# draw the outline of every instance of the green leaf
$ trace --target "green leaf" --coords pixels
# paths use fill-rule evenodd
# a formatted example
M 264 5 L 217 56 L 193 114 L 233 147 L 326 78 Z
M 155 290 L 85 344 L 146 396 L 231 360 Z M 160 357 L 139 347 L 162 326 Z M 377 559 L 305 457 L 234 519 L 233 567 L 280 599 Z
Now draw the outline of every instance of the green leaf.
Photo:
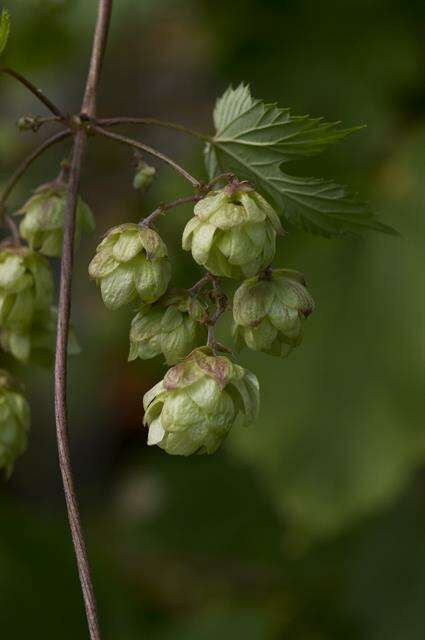
M 0 54 L 2 53 L 7 43 L 9 37 L 10 31 L 10 15 L 7 9 L 3 9 L 0 15 Z
M 253 98 L 248 86 L 241 84 L 237 89 L 229 88 L 217 102 L 214 112 L 215 135 L 205 149 L 208 174 L 212 177 L 223 171 L 233 171 L 240 177 L 254 182 L 259 190 L 274 201 L 288 224 L 293 227 L 329 237 L 351 233 L 356 234 L 364 229 L 370 229 L 396 234 L 392 228 L 378 221 L 373 211 L 346 187 L 321 179 L 297 177 L 284 173 L 281 168 L 281 164 L 304 157 L 310 157 L 322 152 L 330 145 L 341 140 L 360 128 L 342 129 L 339 123 L 328 123 L 319 118 L 292 116 L 289 111 Z

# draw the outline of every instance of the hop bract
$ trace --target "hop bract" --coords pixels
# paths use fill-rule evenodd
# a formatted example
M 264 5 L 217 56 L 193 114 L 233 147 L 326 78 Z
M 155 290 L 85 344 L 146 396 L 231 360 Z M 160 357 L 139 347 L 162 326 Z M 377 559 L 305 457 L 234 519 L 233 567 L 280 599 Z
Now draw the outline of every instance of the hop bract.
M 235 294 L 233 306 L 234 323 L 234 335 L 238 349 L 246 345 L 251 349 L 279 356 L 285 356 L 302 341 L 302 318 L 308 316 L 314 309 L 314 301 L 305 287 L 302 275 L 294 271 L 282 269 L 272 271 L 263 277 L 258 276 L 247 280 L 239 287 Z
M 152 303 L 162 296 L 166 291 L 171 275 L 171 267 L 168 259 L 166 245 L 155 230 L 137 224 L 127 223 L 111 229 L 97 248 L 97 252 L 89 267 L 89 273 L 100 285 L 103 300 L 106 306 L 111 309 L 116 309 L 135 300 L 138 296 L 144 303 Z
M 0 328 L 21 332 L 31 326 L 36 317 L 41 318 L 49 314 L 53 295 L 53 279 L 49 262 L 42 256 L 28 248 L 18 247 L 4 249 L 0 251 Z
M 252 276 L 269 265 L 275 256 L 276 234 L 282 230 L 278 216 L 264 198 L 245 183 L 238 183 L 210 193 L 196 204 L 194 210 L 195 216 L 188 222 L 184 231 L 182 245 L 185 250 L 191 250 L 194 260 L 215 275 L 239 279 Z
M 205 344 L 207 336 L 206 327 L 199 323 L 205 318 L 206 310 L 198 300 L 186 290 L 169 292 L 151 306 L 146 305 L 142 307 L 132 322 L 130 333 L 130 348 L 129 361 L 138 358 L 147 359 L 163 353 L 167 364 L 171 365 L 176 363 L 183 358 L 196 347 Z
M 18 213 L 25 215 L 20 224 L 20 234 L 28 243 L 31 248 L 37 249 L 46 256 L 56 257 L 61 255 L 64 217 L 66 204 L 66 196 L 67 188 L 63 183 L 51 182 L 38 188 Z M 91 209 L 78 197 L 76 217 L 75 239 L 78 244 L 82 232 L 93 231 L 95 224 Z
M 9 328 L 0 330 L 0 345 L 3 350 L 10 353 L 13 357 L 22 362 L 32 362 L 44 366 L 50 366 L 53 364 L 55 348 L 57 321 L 57 311 L 56 307 L 51 307 L 48 311 L 36 315 L 31 325 L 21 329 L 15 329 Z M 81 350 L 72 326 L 70 328 L 68 342 L 68 355 L 74 355 L 79 354 Z
M 169 370 L 162 381 L 145 394 L 144 401 L 145 414 L 143 423 L 149 426 L 148 445 L 156 444 L 170 454 L 187 456 L 196 453 L 202 454 L 215 452 L 234 424 L 249 424 L 257 417 L 259 408 L 259 385 L 256 376 L 223 356 L 214 356 L 211 349 L 204 347 L 195 350 L 182 362 Z
M 30 412 L 28 404 L 16 385 L 7 372 L 0 370 L 0 469 L 4 469 L 8 477 L 11 474 L 16 458 L 24 452 L 27 442 L 27 434 L 29 429 L 30 419 Z

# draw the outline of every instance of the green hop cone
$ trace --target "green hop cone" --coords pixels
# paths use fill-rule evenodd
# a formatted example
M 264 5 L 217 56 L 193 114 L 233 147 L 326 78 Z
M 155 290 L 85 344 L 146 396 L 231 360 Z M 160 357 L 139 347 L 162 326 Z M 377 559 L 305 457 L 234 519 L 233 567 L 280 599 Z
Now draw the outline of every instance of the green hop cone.
M 27 434 L 29 429 L 30 419 L 30 410 L 27 402 L 20 392 L 17 384 L 12 379 L 6 371 L 0 369 L 0 469 L 4 469 L 8 478 L 11 474 L 16 458 L 24 452 L 27 444 Z
M 97 252 L 89 266 L 89 275 L 100 284 L 102 298 L 106 306 L 110 309 L 116 309 L 139 298 L 146 303 L 153 303 L 164 294 L 168 286 L 171 275 L 171 267 L 168 259 L 166 245 L 155 230 L 137 224 L 129 223 L 111 229 L 97 248 Z
M 166 294 L 151 306 L 146 305 L 142 307 L 132 322 L 130 333 L 130 347 L 129 360 L 152 358 L 162 353 L 168 365 L 176 364 L 195 348 L 206 343 L 207 331 L 205 325 L 200 324 L 206 316 L 206 309 L 195 297 L 185 290 L 174 290 Z
M 226 356 L 214 356 L 210 347 L 202 347 L 192 352 L 186 359 L 169 370 L 162 381 L 145 394 L 144 401 L 145 414 L 143 423 L 149 427 L 148 445 L 157 445 L 171 455 L 211 454 L 215 452 L 234 425 L 247 425 L 258 416 L 259 406 L 259 384 L 255 375 L 230 361 Z
M 30 327 L 36 316 L 48 316 L 53 296 L 53 279 L 50 265 L 46 258 L 27 248 L 21 247 L 9 247 L 0 251 L 0 328 L 9 329 L 20 332 Z
M 302 319 L 310 314 L 314 309 L 314 301 L 304 285 L 304 280 L 302 275 L 295 271 L 283 269 L 271 271 L 263 276 L 257 276 L 247 280 L 238 288 L 234 296 L 233 309 L 234 322 L 233 332 L 238 350 L 246 345 L 251 349 L 279 356 L 288 355 L 291 350 L 302 341 Z
M 57 318 L 57 311 L 56 307 L 52 307 L 47 311 L 35 316 L 31 325 L 21 330 L 5 329 L 0 329 L 0 344 L 2 349 L 10 354 L 18 360 L 25 363 L 29 362 L 44 366 L 49 367 L 53 364 L 56 338 Z M 68 355 L 78 355 L 81 351 L 73 327 L 70 326 L 68 341 Z
M 20 224 L 20 234 L 28 243 L 31 248 L 37 249 L 43 254 L 50 257 L 56 257 L 61 255 L 64 218 L 66 204 L 67 186 L 61 182 L 51 182 L 38 188 L 21 209 L 17 212 L 24 216 Z M 78 244 L 82 232 L 89 232 L 94 230 L 95 224 L 91 209 L 79 197 L 76 212 L 75 240 Z
M 136 171 L 133 181 L 133 185 L 135 189 L 139 190 L 143 189 L 145 190 L 149 188 L 153 181 L 155 177 L 156 173 L 156 169 L 148 164 L 143 160 L 139 160 Z
M 183 234 L 182 245 L 184 250 L 191 250 L 194 260 L 215 275 L 240 279 L 252 276 L 268 266 L 275 256 L 276 235 L 283 231 L 277 214 L 264 198 L 245 183 L 236 183 L 216 191 L 212 191 L 195 205 L 193 218 L 189 220 Z

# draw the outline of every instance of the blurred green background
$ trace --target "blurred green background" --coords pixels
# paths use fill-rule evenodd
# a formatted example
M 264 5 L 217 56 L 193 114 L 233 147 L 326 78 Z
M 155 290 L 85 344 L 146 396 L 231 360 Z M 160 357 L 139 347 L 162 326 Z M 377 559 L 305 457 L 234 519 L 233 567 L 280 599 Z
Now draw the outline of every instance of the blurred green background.
M 307 0 L 185 0 L 116 0 L 99 104 L 100 115 L 147 115 L 173 120 L 209 132 L 213 103 L 229 83 L 250 82 L 255 96 L 290 107 L 298 114 L 322 115 L 350 126 L 366 123 L 368 127 L 319 158 L 291 165 L 291 172 L 332 178 L 355 187 L 381 211 L 381 219 L 401 231 L 401 239 L 370 234 L 360 239 L 328 240 L 294 232 L 281 241 L 276 264 L 304 271 L 318 308 L 307 323 L 304 344 L 281 362 L 263 355 L 243 353 L 240 360 L 258 374 L 262 387 L 262 416 L 252 428 L 233 433 L 216 456 L 176 459 L 146 447 L 146 433 L 141 427 L 143 393 L 165 373 L 161 359 L 127 364 L 128 329 L 132 311 L 107 312 L 86 272 L 99 236 L 111 225 L 140 219 L 161 201 L 191 193 L 181 180 L 161 165 L 158 179 L 145 197 L 132 190 L 132 152 L 105 140 L 92 140 L 82 189 L 97 218 L 97 234 L 85 240 L 76 258 L 73 319 L 84 352 L 72 360 L 70 373 L 72 450 L 105 640 L 201 640 L 239 638 L 250 640 L 423 640 L 425 632 L 424 381 L 425 79 L 425 4 L 418 0 L 330 0 L 320 3 Z M 33 411 L 30 445 L 9 482 L 0 483 L 0 620 L 2 637 L 73 640 L 87 636 L 56 459 L 51 371 L 14 367 L 25 380 Z M 87 63 L 96 6 L 95 0 L 14 0 L 8 3 L 14 27 L 5 62 L 27 75 L 59 104 L 78 109 Z M 49 131 L 18 133 L 13 123 L 21 114 L 44 112 L 12 79 L 2 78 L 0 112 L 0 181 L 4 181 L 17 164 Z M 130 133 L 174 156 L 203 179 L 202 146 L 177 133 L 144 128 Z M 170 247 L 177 285 L 190 286 L 200 273 L 179 250 L 181 230 L 191 211 L 187 207 L 160 222 L 160 230 Z M 68 147 L 64 144 L 39 159 L 13 195 L 16 208 L 34 187 L 55 176 Z M 2 354 L 2 366 L 12 365 Z

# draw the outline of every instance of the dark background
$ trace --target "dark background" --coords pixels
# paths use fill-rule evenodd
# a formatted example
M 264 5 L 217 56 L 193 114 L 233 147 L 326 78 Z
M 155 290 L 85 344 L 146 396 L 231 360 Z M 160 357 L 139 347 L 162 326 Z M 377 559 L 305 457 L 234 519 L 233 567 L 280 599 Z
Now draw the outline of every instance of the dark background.
M 158 179 L 146 197 L 132 191 L 132 152 L 108 141 L 92 140 L 81 190 L 96 215 L 97 232 L 83 242 L 75 262 L 73 321 L 84 351 L 71 361 L 71 432 L 73 455 L 105 639 L 200 640 L 235 638 L 250 640 L 422 640 L 424 636 L 424 480 L 423 393 L 425 130 L 425 4 L 417 0 L 329 0 L 321 3 L 303 0 L 188 1 L 116 0 L 99 102 L 100 115 L 155 115 L 210 132 L 213 103 L 231 82 L 250 81 L 255 96 L 351 126 L 366 123 L 366 128 L 320 158 L 292 165 L 291 172 L 332 178 L 355 187 L 381 211 L 381 219 L 401 231 L 401 239 L 371 234 L 359 239 L 330 240 L 293 233 L 281 241 L 276 264 L 304 271 L 318 308 L 307 323 L 304 344 L 285 361 L 245 352 L 240 360 L 258 374 L 262 387 L 262 417 L 249 429 L 232 432 L 224 447 L 213 457 L 174 458 L 146 447 L 146 432 L 141 427 L 143 393 L 164 374 L 161 359 L 126 364 L 131 309 L 108 313 L 86 269 L 100 235 L 111 225 L 140 219 L 161 201 L 191 193 L 180 178 L 161 165 Z M 12 480 L 0 484 L 0 625 L 2 637 L 73 640 L 87 636 L 57 467 L 53 417 L 52 372 L 15 366 L 15 372 L 26 380 L 33 416 L 29 450 L 18 462 Z M 84 83 L 97 2 L 16 0 L 8 3 L 14 27 L 4 62 L 25 73 L 59 104 L 76 111 Z M 0 80 L 0 182 L 48 132 L 18 133 L 13 123 L 21 114 L 44 112 L 12 79 Z M 179 133 L 141 127 L 130 134 L 168 152 L 203 179 L 202 147 Z M 180 233 L 191 212 L 189 207 L 175 212 L 159 226 L 172 255 L 176 284 L 188 286 L 200 276 L 188 256 L 179 251 Z M 63 144 L 38 161 L 16 191 L 12 202 L 17 208 L 37 185 L 55 176 L 69 145 Z M 2 354 L 3 367 L 11 362 Z

